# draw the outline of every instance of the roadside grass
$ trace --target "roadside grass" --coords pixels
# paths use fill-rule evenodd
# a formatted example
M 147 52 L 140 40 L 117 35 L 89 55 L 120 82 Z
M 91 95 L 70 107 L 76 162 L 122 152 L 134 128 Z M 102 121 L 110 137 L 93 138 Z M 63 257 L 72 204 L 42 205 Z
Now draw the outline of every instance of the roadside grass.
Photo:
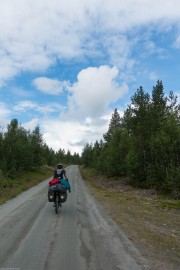
M 31 171 L 24 173 L 19 177 L 14 179 L 7 179 L 1 178 L 0 181 L 0 205 L 13 198 L 14 197 L 15 197 L 22 192 L 25 191 L 41 182 L 50 177 L 53 175 L 53 168 L 47 166 L 43 166 L 43 167 L 35 169 Z
M 180 200 L 176 201 L 178 200 L 174 201 L 164 200 L 159 200 L 159 203 L 161 207 L 166 208 L 180 209 Z
M 126 184 L 125 179 L 108 179 L 101 175 L 99 175 L 93 170 L 79 166 L 80 171 L 83 178 L 89 187 L 94 196 L 105 208 L 109 213 L 113 219 L 133 242 L 138 246 L 144 256 L 151 262 L 153 270 L 175 270 L 179 269 L 180 261 L 180 234 L 179 230 L 180 226 L 180 201 L 167 198 L 158 194 L 153 190 L 146 190 L 134 188 Z

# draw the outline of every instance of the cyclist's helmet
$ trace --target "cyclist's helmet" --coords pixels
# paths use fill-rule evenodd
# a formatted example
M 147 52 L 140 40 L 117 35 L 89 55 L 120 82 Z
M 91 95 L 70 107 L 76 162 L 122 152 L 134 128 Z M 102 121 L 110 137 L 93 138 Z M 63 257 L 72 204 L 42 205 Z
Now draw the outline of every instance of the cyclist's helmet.
M 63 165 L 62 164 L 58 164 L 57 167 L 58 169 L 62 169 L 63 167 Z

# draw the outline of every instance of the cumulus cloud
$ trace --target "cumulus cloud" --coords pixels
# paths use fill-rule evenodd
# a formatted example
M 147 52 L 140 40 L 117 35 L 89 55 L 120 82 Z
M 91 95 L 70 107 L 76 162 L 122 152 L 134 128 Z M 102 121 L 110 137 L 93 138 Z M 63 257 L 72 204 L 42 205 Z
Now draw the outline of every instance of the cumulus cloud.
M 61 119 L 54 119 L 43 121 L 41 121 L 41 126 L 43 130 L 43 137 L 48 145 L 50 146 L 57 151 L 61 148 L 61 149 L 65 149 L 67 152 L 68 148 L 72 153 L 76 152 L 77 153 L 81 153 L 82 151 L 83 146 L 87 143 L 96 142 L 94 141 L 98 140 L 102 139 L 102 134 L 106 131 L 107 127 L 107 122 L 103 122 L 105 124 L 97 127 L 97 123 L 95 122 L 90 125 L 86 125 L 86 123 L 84 122 L 73 121 L 69 120 L 70 121 L 64 121 L 60 118 Z M 57 132 L 52 132 L 55 131 Z
M 33 118 L 32 120 L 27 122 L 22 125 L 26 130 L 30 130 L 30 131 L 34 130 L 38 125 L 39 127 L 39 119 L 37 118 Z
M 57 150 L 60 148 L 66 149 L 71 149 L 71 151 L 81 153 L 83 147 L 86 143 L 90 143 L 102 139 L 102 135 L 107 131 L 109 122 L 111 118 L 112 114 L 111 104 L 119 100 L 128 90 L 127 85 L 120 85 L 118 82 L 118 71 L 117 67 L 102 66 L 98 67 L 91 67 L 80 71 L 77 77 L 77 81 L 70 86 L 68 109 L 55 118 L 50 120 L 46 118 L 41 119 L 41 126 L 43 130 L 44 138 L 48 145 Z
M 75 111 L 85 116 L 89 116 L 93 117 L 97 116 L 102 115 L 111 103 L 113 103 L 122 97 L 128 90 L 128 86 L 125 84 L 120 85 L 116 80 L 118 77 L 118 69 L 115 67 L 103 66 L 98 67 L 90 67 L 81 71 L 78 75 L 77 82 L 73 84 L 71 88 L 72 92 L 72 96 L 69 97 L 69 108 L 70 112 Z
M 65 108 L 56 103 L 41 104 L 36 98 L 36 103 L 30 100 L 30 92 L 26 96 L 26 91 L 16 90 L 18 97 L 29 99 L 19 102 L 9 110 L 5 104 L 1 103 L 0 117 L 2 122 L 7 120 L 12 110 L 16 113 L 25 112 L 32 113 L 32 120 L 25 124 L 27 128 L 34 128 L 37 124 L 41 124 L 45 138 L 49 145 L 57 150 L 61 147 L 67 149 L 73 147 L 73 150 L 80 151 L 82 142 L 90 142 L 101 138 L 103 133 L 107 131 L 108 123 L 112 112 L 111 105 L 116 103 L 129 91 L 126 82 L 135 77 L 131 72 L 135 65 L 141 64 L 139 57 L 163 57 L 165 53 L 155 40 L 151 40 L 154 29 L 159 33 L 166 33 L 176 24 L 178 34 L 178 22 L 180 18 L 180 0 L 167 1 L 161 0 L 128 0 L 124 1 L 110 0 L 93 0 L 89 1 L 79 0 L 45 0 L 8 0 L 0 2 L 0 87 L 2 87 L 13 78 L 27 72 L 36 73 L 36 78 L 33 82 L 33 86 L 39 91 L 33 93 L 33 99 L 41 93 L 48 94 L 49 98 L 60 95 L 67 90 L 68 100 L 67 108 Z M 70 85 L 67 81 L 45 77 L 46 72 L 59 63 L 72 63 L 73 60 L 86 64 L 91 63 L 91 67 L 85 68 L 80 71 L 75 82 Z M 143 66 L 145 76 L 155 81 L 157 75 Z M 180 49 L 180 39 L 178 35 L 172 43 L 176 49 Z M 56 113 L 56 119 L 48 119 L 49 115 Z M 137 54 L 138 49 L 141 53 Z M 37 117 L 41 117 L 41 121 Z
M 103 134 L 107 131 L 109 126 L 109 122 L 112 116 L 112 110 L 110 110 L 108 114 L 103 114 L 97 118 L 87 117 L 80 121 L 77 119 L 69 119 L 69 121 L 65 121 L 64 117 L 60 117 L 55 119 L 45 119 L 41 120 L 41 125 L 43 132 L 43 137 L 48 145 L 52 147 L 54 150 L 58 151 L 60 148 L 66 151 L 69 149 L 72 153 L 76 152 L 77 153 L 81 153 L 84 146 L 88 143 L 94 143 L 95 141 L 99 141 L 103 138 Z M 122 117 L 123 112 L 118 110 L 119 113 Z
M 39 90 L 49 94 L 58 94 L 62 92 L 65 88 L 67 90 L 68 100 L 68 104 L 63 106 L 58 103 L 50 102 L 45 104 L 41 104 L 30 100 L 23 100 L 18 102 L 13 108 L 14 111 L 19 112 L 30 110 L 37 111 L 45 115 L 55 112 L 65 121 L 72 119 L 82 121 L 85 119 L 85 123 L 90 126 L 93 121 L 94 117 L 101 117 L 107 110 L 111 110 L 111 104 L 116 102 L 125 95 L 128 91 L 128 86 L 124 83 L 119 83 L 119 73 L 117 67 L 112 67 L 105 65 L 107 66 L 94 67 L 90 67 L 86 69 L 81 70 L 78 75 L 76 83 L 70 84 L 69 82 L 50 79 L 43 77 L 35 79 L 33 83 L 37 88 Z

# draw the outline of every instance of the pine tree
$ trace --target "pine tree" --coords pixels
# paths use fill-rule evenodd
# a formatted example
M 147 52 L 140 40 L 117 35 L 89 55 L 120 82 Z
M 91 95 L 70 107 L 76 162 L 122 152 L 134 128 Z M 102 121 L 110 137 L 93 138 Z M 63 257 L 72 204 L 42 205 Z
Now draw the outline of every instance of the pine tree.
M 145 181 L 147 172 L 147 165 L 149 158 L 149 145 L 148 141 L 150 136 L 150 132 L 149 128 L 150 122 L 150 98 L 149 94 L 145 92 L 142 86 L 139 87 L 131 99 L 132 103 L 125 112 L 124 117 L 124 125 L 130 137 L 131 145 L 131 149 L 127 156 L 127 164 L 129 173 L 132 177 L 141 181 Z
M 41 133 L 38 125 L 33 131 L 31 135 L 31 144 L 33 156 L 33 166 L 35 167 L 39 167 L 37 166 L 43 165 L 44 161 L 45 161 L 45 157 L 43 155 L 43 144 L 44 146 L 43 137 Z
M 104 134 L 103 137 L 106 142 L 109 142 L 111 139 L 113 133 L 116 128 L 120 127 L 121 121 L 120 115 L 119 114 L 117 108 L 115 108 L 114 113 L 113 112 L 112 117 L 110 121 L 109 128 L 107 132 L 107 133 Z

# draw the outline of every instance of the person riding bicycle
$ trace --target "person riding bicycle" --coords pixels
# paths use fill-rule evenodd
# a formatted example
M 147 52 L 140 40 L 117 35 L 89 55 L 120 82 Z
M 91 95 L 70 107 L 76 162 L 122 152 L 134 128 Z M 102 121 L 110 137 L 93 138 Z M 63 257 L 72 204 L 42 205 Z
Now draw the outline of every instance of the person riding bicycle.
M 66 172 L 62 164 L 58 164 L 57 167 L 57 169 L 55 169 L 54 174 L 54 178 L 58 178 L 60 179 L 60 183 L 65 186 L 66 186 L 67 189 L 70 193 L 71 191 L 71 187 L 69 181 L 67 177 Z
M 66 186 L 67 190 L 70 192 L 71 192 L 71 188 L 67 177 L 66 172 L 62 164 L 58 164 L 57 167 L 54 172 L 54 179 L 57 178 L 59 178 L 61 183 L 62 183 L 62 185 Z M 55 201 L 53 206 L 54 208 L 55 206 Z
M 57 167 L 57 169 L 55 169 L 54 174 L 54 178 L 58 178 L 62 179 L 65 178 L 68 182 L 68 180 L 65 169 L 64 168 L 62 164 L 58 164 Z

